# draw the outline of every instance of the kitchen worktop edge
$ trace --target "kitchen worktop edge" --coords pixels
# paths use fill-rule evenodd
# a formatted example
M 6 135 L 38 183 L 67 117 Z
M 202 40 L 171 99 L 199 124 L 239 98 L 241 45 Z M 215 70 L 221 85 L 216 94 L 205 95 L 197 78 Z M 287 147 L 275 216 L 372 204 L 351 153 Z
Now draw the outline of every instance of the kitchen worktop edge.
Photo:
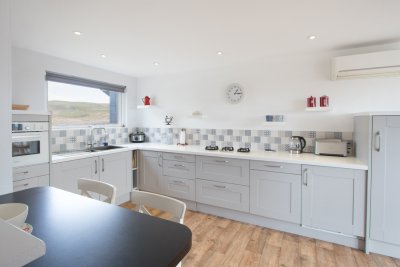
M 368 166 L 356 158 L 354 157 L 345 157 L 321 156 L 309 153 L 305 153 L 297 155 L 291 154 L 283 151 L 279 152 L 253 151 L 249 153 L 232 152 L 212 151 L 207 151 L 201 146 L 184 146 L 168 145 L 153 143 L 130 143 L 128 144 L 119 144 L 123 148 L 104 151 L 87 153 L 72 155 L 53 155 L 53 163 L 63 162 L 78 159 L 93 157 L 132 150 L 143 150 L 187 154 L 203 156 L 208 156 L 243 159 L 251 160 L 270 161 L 288 163 L 303 164 L 320 166 L 344 168 L 352 169 L 367 170 Z

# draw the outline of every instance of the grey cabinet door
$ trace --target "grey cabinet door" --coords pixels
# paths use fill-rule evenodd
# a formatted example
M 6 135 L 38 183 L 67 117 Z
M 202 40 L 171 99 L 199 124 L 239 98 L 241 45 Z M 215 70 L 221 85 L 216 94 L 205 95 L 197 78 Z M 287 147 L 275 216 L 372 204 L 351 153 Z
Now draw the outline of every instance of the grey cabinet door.
M 376 240 L 394 244 L 400 245 L 400 174 L 399 170 L 400 162 L 399 158 L 400 146 L 400 116 L 373 116 L 372 150 L 371 179 L 371 214 L 370 237 Z
M 59 163 L 52 164 L 52 171 L 50 179 L 50 185 L 73 193 L 80 194 L 77 186 L 77 182 L 79 178 L 84 178 L 88 179 L 99 180 L 99 164 L 98 157 L 93 157 L 91 158 L 86 158 L 77 160 L 73 160 Z
M 322 167 L 303 165 L 302 190 L 302 225 L 319 229 L 346 234 L 360 236 L 364 236 L 365 221 L 366 176 L 364 171 L 338 168 Z
M 300 223 L 301 205 L 301 176 L 292 174 L 271 172 L 266 171 L 250 170 L 250 213 L 276 219 L 296 223 Z
M 145 151 L 140 151 L 139 164 L 139 189 L 150 192 L 157 193 L 162 194 L 162 161 L 163 161 L 161 152 Z
M 117 193 L 116 200 L 117 204 L 121 204 L 129 199 L 127 196 L 132 188 L 132 177 L 131 166 L 132 158 L 132 154 L 129 150 L 129 152 L 123 152 L 104 155 L 99 157 L 100 169 L 100 181 L 102 181 L 114 185 L 117 189 Z

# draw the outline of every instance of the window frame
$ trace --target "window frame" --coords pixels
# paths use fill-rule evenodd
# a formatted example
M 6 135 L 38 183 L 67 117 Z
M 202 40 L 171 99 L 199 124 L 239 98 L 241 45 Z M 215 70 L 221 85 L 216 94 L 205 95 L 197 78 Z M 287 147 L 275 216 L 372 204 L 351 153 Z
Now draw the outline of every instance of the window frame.
M 98 124 L 79 124 L 57 125 L 52 125 L 52 129 L 56 130 L 69 129 L 89 129 L 93 127 L 115 128 L 120 127 L 126 127 L 126 122 L 127 116 L 126 112 L 127 102 L 126 104 L 127 98 L 127 91 L 126 86 L 115 85 L 108 83 L 91 80 L 74 76 L 70 76 L 62 74 L 46 71 L 46 76 L 45 80 L 46 86 L 46 107 L 47 111 L 51 113 L 49 110 L 49 102 L 48 98 L 49 92 L 49 81 L 54 82 L 63 83 L 62 81 L 58 81 L 48 80 L 47 77 L 48 74 L 54 74 L 66 77 L 70 77 L 73 79 L 80 79 L 84 81 L 97 83 L 100 84 L 114 86 L 124 88 L 123 90 L 119 91 L 120 95 L 119 94 L 120 109 L 118 113 L 118 123 Z M 93 86 L 87 86 L 83 84 L 77 84 L 66 82 L 64 84 L 83 86 L 94 88 L 100 90 L 104 90 L 115 91 L 117 90 L 110 90 L 106 88 L 100 88 Z

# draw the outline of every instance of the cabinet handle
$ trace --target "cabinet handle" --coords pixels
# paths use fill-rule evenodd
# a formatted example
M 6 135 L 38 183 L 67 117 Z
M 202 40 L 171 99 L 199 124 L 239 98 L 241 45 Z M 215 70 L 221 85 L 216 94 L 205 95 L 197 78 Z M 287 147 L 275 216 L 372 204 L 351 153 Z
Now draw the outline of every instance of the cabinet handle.
M 176 180 L 173 180 L 173 183 L 176 184 L 186 184 L 184 182 Z
M 308 169 L 305 169 L 305 170 L 303 174 L 303 184 L 306 186 L 308 186 Z
M 98 168 L 97 164 L 97 160 L 95 160 L 95 174 L 97 174 L 98 170 L 98 169 L 97 166 Z
M 28 171 L 24 171 L 22 172 L 18 172 L 14 174 L 28 174 L 30 172 Z
M 228 187 L 221 185 L 212 185 L 216 188 L 222 189 L 226 189 Z
M 374 149 L 378 152 L 380 152 L 380 133 L 379 131 L 375 133 L 374 140 Z
M 174 158 L 179 159 L 184 159 L 186 157 L 182 156 L 174 156 Z
M 225 160 L 215 160 L 215 162 L 220 163 L 229 163 L 229 161 Z
M 278 168 L 283 168 L 283 166 L 279 165 L 264 165 L 265 167 Z
M 158 163 L 159 167 L 162 167 L 162 156 L 161 152 L 158 156 Z
M 185 168 L 185 165 L 179 164 L 174 164 L 175 167 L 181 168 Z
M 25 187 L 29 185 L 29 183 L 26 183 L 22 185 L 25 186 Z
M 104 158 L 102 158 L 102 171 L 103 173 L 105 169 Z

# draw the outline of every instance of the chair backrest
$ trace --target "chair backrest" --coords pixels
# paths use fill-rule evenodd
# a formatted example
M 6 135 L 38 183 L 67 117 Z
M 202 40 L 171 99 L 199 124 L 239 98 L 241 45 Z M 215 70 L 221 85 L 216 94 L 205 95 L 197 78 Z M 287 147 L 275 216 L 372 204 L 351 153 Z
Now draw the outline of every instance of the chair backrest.
M 179 223 L 183 224 L 184 215 L 186 210 L 186 204 L 183 202 L 173 198 L 153 193 L 143 191 L 133 190 L 131 193 L 131 202 L 136 205 L 136 210 L 140 212 L 145 214 L 152 215 L 146 208 L 147 207 L 155 208 L 156 209 L 170 213 L 173 217 L 169 220 Z
M 78 189 L 81 190 L 81 195 L 86 197 L 93 198 L 90 192 L 99 194 L 106 197 L 106 199 L 102 201 L 112 204 L 115 204 L 116 200 L 116 187 L 110 184 L 103 182 L 89 179 L 81 178 L 79 179 L 78 180 Z

